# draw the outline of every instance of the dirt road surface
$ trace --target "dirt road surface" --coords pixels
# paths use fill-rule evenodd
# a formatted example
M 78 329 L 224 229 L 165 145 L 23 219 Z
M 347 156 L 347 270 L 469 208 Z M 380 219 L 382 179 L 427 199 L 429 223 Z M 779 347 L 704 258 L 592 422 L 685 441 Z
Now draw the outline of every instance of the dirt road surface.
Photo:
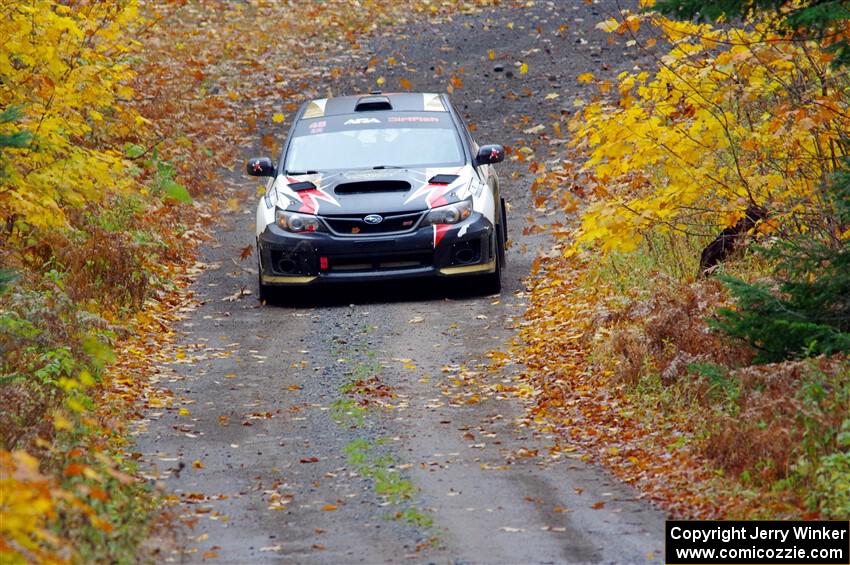
M 202 304 L 185 319 L 175 362 L 162 367 L 161 384 L 174 394 L 174 407 L 149 413 L 136 441 L 150 475 L 183 502 L 175 509 L 194 524 L 178 533 L 177 543 L 163 541 L 162 562 L 259 563 L 375 563 L 398 562 L 471 563 L 626 563 L 661 561 L 663 516 L 612 477 L 567 452 L 554 459 L 546 450 L 555 440 L 525 425 L 522 401 L 502 389 L 515 385 L 509 374 L 489 375 L 483 370 L 487 352 L 509 342 L 525 307 L 522 282 L 536 253 L 548 251 L 545 237 L 521 234 L 533 212 L 527 163 L 508 161 L 499 168 L 504 195 L 510 203 L 508 264 L 502 296 L 480 297 L 431 282 L 324 288 L 298 306 L 261 306 L 256 299 L 255 260 L 239 260 L 240 249 L 252 244 L 256 183 L 233 172 L 227 174 L 244 206 L 217 222 L 214 239 L 203 250 L 204 271 L 193 289 Z M 478 142 L 516 146 L 525 129 L 559 120 L 582 90 L 575 77 L 584 72 L 611 75 L 636 63 L 594 28 L 614 2 L 537 2 L 531 7 L 490 9 L 437 24 L 414 24 L 365 41 L 346 63 L 355 71 L 326 83 L 337 95 L 374 89 L 376 74 L 359 72 L 373 56 L 397 61 L 383 73 L 389 86 L 406 77 L 414 90 L 444 91 L 448 75 L 462 78 L 452 100 L 474 128 Z M 242 287 L 255 294 L 238 297 Z

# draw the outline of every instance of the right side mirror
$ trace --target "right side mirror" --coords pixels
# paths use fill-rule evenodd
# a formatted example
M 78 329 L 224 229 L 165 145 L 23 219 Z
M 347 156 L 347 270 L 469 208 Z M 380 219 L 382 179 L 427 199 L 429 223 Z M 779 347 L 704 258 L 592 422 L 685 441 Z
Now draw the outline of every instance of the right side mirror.
M 501 162 L 504 160 L 505 156 L 504 148 L 500 145 L 494 144 L 481 146 L 476 157 L 476 164 L 492 164 Z
M 275 177 L 275 167 L 271 158 L 267 157 L 260 157 L 258 158 L 253 158 L 248 160 L 246 164 L 247 174 L 252 176 L 269 177 Z

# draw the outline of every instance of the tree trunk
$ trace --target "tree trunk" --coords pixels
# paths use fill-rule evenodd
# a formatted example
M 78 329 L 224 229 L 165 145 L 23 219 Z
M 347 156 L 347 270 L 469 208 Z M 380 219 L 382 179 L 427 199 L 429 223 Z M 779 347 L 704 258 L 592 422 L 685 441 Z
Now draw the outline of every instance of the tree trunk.
M 702 250 L 698 276 L 703 277 L 708 275 L 735 250 L 740 247 L 741 241 L 756 224 L 767 216 L 767 211 L 758 206 L 750 206 L 745 213 L 745 217 L 739 220 L 734 226 L 725 229 L 707 246 Z

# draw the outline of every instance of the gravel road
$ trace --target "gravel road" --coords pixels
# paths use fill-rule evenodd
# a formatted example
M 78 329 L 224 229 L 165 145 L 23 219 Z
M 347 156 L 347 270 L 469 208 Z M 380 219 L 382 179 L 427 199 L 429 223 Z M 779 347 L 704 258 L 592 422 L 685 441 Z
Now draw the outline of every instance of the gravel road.
M 136 440 L 146 469 L 182 502 L 176 509 L 193 527 L 179 530 L 176 543 L 162 541 L 161 562 L 259 563 L 264 562 L 357 563 L 414 562 L 455 563 L 625 563 L 661 561 L 664 515 L 638 499 L 632 489 L 568 452 L 554 459 L 546 449 L 554 440 L 525 425 L 523 402 L 504 391 L 514 384 L 509 374 L 488 375 L 482 369 L 488 351 L 508 343 L 525 307 L 522 282 L 536 253 L 547 251 L 545 237 L 521 234 L 532 212 L 528 163 L 508 161 L 499 168 L 504 193 L 510 204 L 508 265 L 501 297 L 477 297 L 433 283 L 400 283 L 328 289 L 312 294 L 303 306 L 261 306 L 256 299 L 256 273 L 253 260 L 240 261 L 240 250 L 253 242 L 254 182 L 227 172 L 245 206 L 223 218 L 201 256 L 208 266 L 193 288 L 202 304 L 185 319 L 175 362 L 162 367 L 162 385 L 174 393 L 174 407 L 150 412 Z M 390 86 L 407 77 L 414 90 L 444 90 L 448 75 L 462 78 L 452 97 L 481 142 L 516 146 L 525 129 L 559 120 L 582 90 L 574 78 L 585 71 L 609 76 L 636 63 L 593 28 L 615 2 L 537 2 L 532 7 L 492 9 L 454 17 L 451 23 L 416 25 L 366 40 L 350 62 L 354 72 L 327 81 L 335 94 L 368 91 L 382 75 Z M 375 56 L 397 62 L 369 75 L 355 70 Z M 515 62 L 526 62 L 529 71 L 522 74 Z M 235 298 L 243 287 L 255 293 Z

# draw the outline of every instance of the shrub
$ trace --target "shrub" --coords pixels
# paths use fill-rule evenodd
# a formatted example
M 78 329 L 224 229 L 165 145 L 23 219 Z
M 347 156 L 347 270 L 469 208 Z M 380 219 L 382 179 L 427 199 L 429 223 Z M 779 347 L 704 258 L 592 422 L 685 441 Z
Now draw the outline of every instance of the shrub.
M 815 232 L 776 242 L 773 247 L 761 248 L 760 252 L 776 263 L 776 289 L 769 283 L 749 283 L 735 277 L 721 277 L 737 301 L 736 309 L 721 308 L 715 325 L 731 336 L 742 339 L 758 351 L 756 362 L 771 362 L 800 356 L 850 352 L 850 230 L 842 234 L 840 230 L 850 226 L 850 170 L 844 169 L 830 187 L 834 220 L 819 233 Z

